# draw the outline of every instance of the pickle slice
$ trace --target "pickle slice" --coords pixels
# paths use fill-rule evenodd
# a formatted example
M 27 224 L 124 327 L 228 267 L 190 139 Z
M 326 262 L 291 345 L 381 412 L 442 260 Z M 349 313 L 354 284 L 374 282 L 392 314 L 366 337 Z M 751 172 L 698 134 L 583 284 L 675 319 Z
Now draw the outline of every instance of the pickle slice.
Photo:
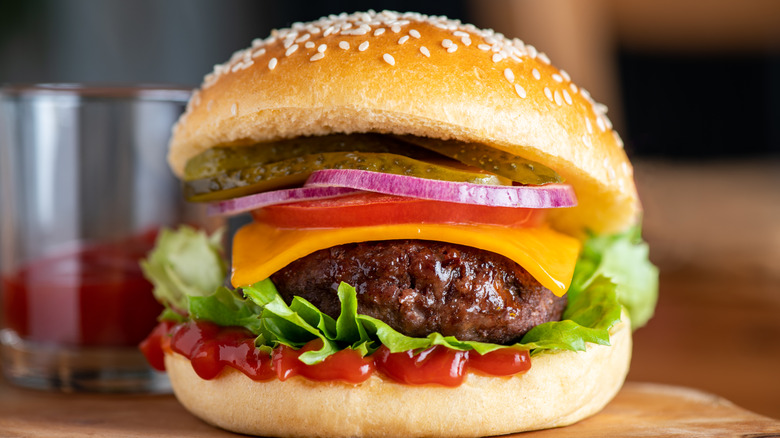
M 357 169 L 447 181 L 466 182 L 485 185 L 512 185 L 511 180 L 477 170 L 464 170 L 460 163 L 431 163 L 400 155 L 387 153 L 351 152 L 327 152 L 286 159 L 278 162 L 255 165 L 225 172 L 209 177 L 184 182 L 184 195 L 189 201 L 199 202 L 216 201 L 303 184 L 313 171 L 325 169 Z
M 192 158 L 186 163 L 184 179 L 188 181 L 216 176 L 226 172 L 307 155 L 332 152 L 361 152 L 392 153 L 421 159 L 432 158 L 439 155 L 393 137 L 376 134 L 335 134 L 323 136 L 302 137 L 248 146 L 227 146 L 211 148 Z
M 540 185 L 563 182 L 562 178 L 553 170 L 539 163 L 494 148 L 483 144 L 409 136 L 398 136 L 403 140 L 459 161 L 467 165 L 482 169 L 524 185 Z

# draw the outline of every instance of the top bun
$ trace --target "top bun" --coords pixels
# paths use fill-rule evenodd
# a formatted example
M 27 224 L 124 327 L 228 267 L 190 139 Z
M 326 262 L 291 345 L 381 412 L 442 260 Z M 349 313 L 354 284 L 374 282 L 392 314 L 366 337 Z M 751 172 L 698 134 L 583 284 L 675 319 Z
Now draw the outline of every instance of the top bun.
M 194 95 L 174 131 L 168 159 L 175 173 L 181 177 L 187 160 L 209 148 L 224 145 L 247 145 L 300 136 L 369 132 L 412 135 L 483 143 L 537 161 L 556 170 L 577 192 L 579 207 L 552 212 L 551 218 L 557 228 L 576 233 L 589 229 L 597 233 L 623 230 L 637 221 L 640 209 L 630 163 L 602 105 L 595 103 L 587 92 L 570 81 L 569 74 L 552 66 L 546 55 L 519 40 L 441 17 L 407 13 L 372 12 L 332 15 L 310 23 L 296 23 L 289 29 L 273 31 L 267 39 L 252 41 L 252 47 L 234 54 L 229 62 L 217 66 Z

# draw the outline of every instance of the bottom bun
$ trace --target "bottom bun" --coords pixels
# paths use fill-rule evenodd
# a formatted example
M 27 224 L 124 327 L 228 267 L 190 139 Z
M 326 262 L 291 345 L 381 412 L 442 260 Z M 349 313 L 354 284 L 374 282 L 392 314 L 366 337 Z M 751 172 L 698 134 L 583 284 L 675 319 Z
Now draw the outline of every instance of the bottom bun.
M 601 410 L 618 392 L 628 371 L 632 345 L 630 325 L 624 311 L 622 321 L 612 329 L 611 346 L 589 344 L 585 352 L 564 351 L 544 354 L 532 358 L 532 368 L 525 374 L 509 377 L 490 377 L 470 373 L 464 383 L 456 388 L 433 386 L 414 386 L 395 383 L 375 374 L 364 383 L 356 385 L 334 382 L 316 382 L 297 377 L 282 381 L 256 382 L 227 366 L 217 378 L 208 381 L 199 378 L 186 358 L 174 353 L 166 354 L 165 362 L 176 397 L 189 411 L 209 423 L 228 430 L 248 434 L 282 437 L 342 437 L 437 436 L 466 437 L 497 435 L 569 425 Z

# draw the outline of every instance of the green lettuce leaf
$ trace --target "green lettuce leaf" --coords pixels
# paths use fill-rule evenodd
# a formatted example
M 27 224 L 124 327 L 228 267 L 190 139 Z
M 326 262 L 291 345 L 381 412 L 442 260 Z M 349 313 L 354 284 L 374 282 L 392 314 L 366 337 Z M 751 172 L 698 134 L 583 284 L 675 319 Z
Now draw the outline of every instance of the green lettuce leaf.
M 288 306 L 269 278 L 237 291 L 222 286 L 226 266 L 218 240 L 184 227 L 177 231 L 164 232 L 158 242 L 158 247 L 146 260 L 144 270 L 155 285 L 156 297 L 177 311 L 166 310 L 172 320 L 183 313 L 194 319 L 211 321 L 219 325 L 244 327 L 256 335 L 256 346 L 269 350 L 279 345 L 299 348 L 316 338 L 322 341 L 322 348 L 302 354 L 299 359 L 308 364 L 318 363 L 337 351 L 347 348 L 355 349 L 365 356 L 385 344 L 392 352 L 426 349 L 437 344 L 458 350 L 474 350 L 482 354 L 504 348 L 530 350 L 534 355 L 553 350 L 583 351 L 588 343 L 609 345 L 609 329 L 619 322 L 623 304 L 641 317 L 649 318 L 646 308 L 654 299 L 657 272 L 647 259 L 647 247 L 632 233 L 604 237 L 593 237 L 586 242 L 568 293 L 569 303 L 561 321 L 544 323 L 531 329 L 518 344 L 506 345 L 461 340 L 435 333 L 421 339 L 403 335 L 382 321 L 357 312 L 357 293 L 354 287 L 342 282 L 337 291 L 341 306 L 340 316 L 335 320 L 304 299 L 296 296 Z M 188 255 L 172 256 L 175 251 L 188 251 Z M 193 264 L 187 267 L 179 266 L 184 260 Z M 637 269 L 632 264 L 644 265 Z
M 213 294 L 206 296 L 190 296 L 189 301 L 189 314 L 191 318 L 198 320 L 207 320 L 221 326 L 239 326 L 244 327 L 255 333 L 259 333 L 262 326 L 261 316 L 263 309 L 252 301 L 240 297 L 232 290 L 220 285 Z
M 297 348 L 316 338 L 320 338 L 324 344 L 322 350 L 305 352 L 300 359 L 306 363 L 317 363 L 331 354 L 344 348 L 358 349 L 365 354 L 373 352 L 381 345 L 385 345 L 393 352 L 425 349 L 435 345 L 440 345 L 457 350 L 474 350 L 483 354 L 503 348 L 532 349 L 534 355 L 546 350 L 559 349 L 578 351 L 584 350 L 586 342 L 609 345 L 609 329 L 620 320 L 621 306 L 617 300 L 614 284 L 602 277 L 589 285 L 567 309 L 564 321 L 543 324 L 533 329 L 518 344 L 504 345 L 471 341 L 460 341 L 453 337 L 434 333 L 424 338 L 409 337 L 398 332 L 381 320 L 357 313 L 357 294 L 355 288 L 343 282 L 338 286 L 338 295 L 341 302 L 341 314 L 336 321 L 321 312 L 309 302 L 297 296 L 288 307 L 269 279 L 243 289 L 246 296 L 264 309 L 261 318 L 264 327 L 255 332 L 274 345 L 282 344 Z
M 168 308 L 180 313 L 187 314 L 189 297 L 208 296 L 214 293 L 224 283 L 227 270 L 227 264 L 222 255 L 222 232 L 216 232 L 210 237 L 204 232 L 185 225 L 176 230 L 162 229 L 157 238 L 154 248 L 140 264 L 145 277 L 154 285 L 153 293 L 156 299 Z
M 580 258 L 576 266 L 569 294 L 570 300 L 590 284 L 600 277 L 610 278 L 616 286 L 616 290 L 619 301 L 627 308 L 632 324 L 632 329 L 642 328 L 653 315 L 657 300 L 658 288 L 658 270 L 649 260 L 649 249 L 647 244 L 642 241 L 639 225 L 623 233 L 603 236 L 591 235 L 585 242 Z
M 145 277 L 154 285 L 154 297 L 164 305 L 181 313 L 186 313 L 188 297 L 209 296 L 224 282 L 227 271 L 227 264 L 222 256 L 222 231 L 216 232 L 210 237 L 204 232 L 185 225 L 174 231 L 166 228 L 161 229 L 154 248 L 140 264 Z

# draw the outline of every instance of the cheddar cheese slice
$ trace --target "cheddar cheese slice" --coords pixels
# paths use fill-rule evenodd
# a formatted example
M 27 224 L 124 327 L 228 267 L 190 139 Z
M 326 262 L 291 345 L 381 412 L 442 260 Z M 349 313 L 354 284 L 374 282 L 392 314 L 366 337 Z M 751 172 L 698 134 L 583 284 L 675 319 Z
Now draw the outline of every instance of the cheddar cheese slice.
M 232 275 L 231 283 L 236 287 L 246 286 L 265 279 L 292 262 L 319 250 L 343 244 L 368 241 L 410 239 L 440 241 L 474 247 L 500 254 L 516 262 L 524 268 L 545 287 L 561 297 L 569 287 L 580 249 L 580 241 L 546 227 L 536 228 L 516 228 L 482 225 L 407 224 L 321 229 L 288 229 L 278 228 L 264 223 L 254 222 L 243 227 L 236 233 L 233 244 Z

